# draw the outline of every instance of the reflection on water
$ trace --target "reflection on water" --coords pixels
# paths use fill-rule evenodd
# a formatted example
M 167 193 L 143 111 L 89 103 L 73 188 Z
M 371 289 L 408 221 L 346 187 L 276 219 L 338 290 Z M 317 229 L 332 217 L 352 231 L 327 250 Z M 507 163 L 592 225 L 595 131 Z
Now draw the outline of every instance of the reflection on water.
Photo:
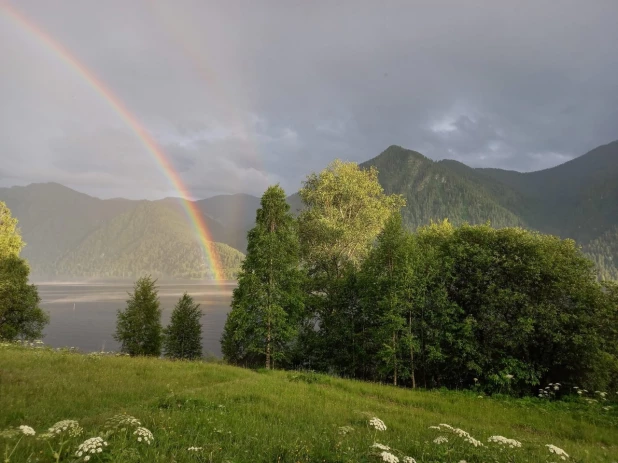
M 104 350 L 109 351 L 119 350 L 119 344 L 112 338 L 115 330 L 117 310 L 125 308 L 129 293 L 133 287 L 133 282 L 118 283 L 37 283 L 42 308 L 50 314 L 50 323 L 44 331 L 44 343 L 53 347 L 75 347 L 87 352 Z M 216 285 L 211 282 L 165 283 L 157 282 L 162 310 L 162 325 L 167 326 L 173 308 L 178 299 L 186 290 L 202 308 L 202 335 L 204 352 L 220 357 L 221 353 L 219 341 L 227 315 L 235 282 L 227 282 Z

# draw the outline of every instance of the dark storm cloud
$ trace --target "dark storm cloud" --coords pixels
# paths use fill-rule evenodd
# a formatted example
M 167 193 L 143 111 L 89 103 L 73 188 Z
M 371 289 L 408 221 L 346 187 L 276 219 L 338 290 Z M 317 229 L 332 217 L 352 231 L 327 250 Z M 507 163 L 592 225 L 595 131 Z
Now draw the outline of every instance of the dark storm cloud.
M 491 0 L 443 1 L 233 2 L 178 1 L 71 1 L 45 2 L 26 0 L 12 4 L 66 47 L 110 89 L 160 146 L 195 197 L 241 191 L 258 194 L 270 183 L 279 182 L 291 192 L 310 171 L 321 169 L 336 157 L 364 162 L 393 143 L 414 149 L 434 159 L 453 158 L 473 166 L 490 166 L 528 171 L 553 166 L 618 137 L 618 30 L 615 26 L 618 4 L 615 0 L 498 2 Z M 106 196 L 157 197 L 176 194 L 168 179 L 122 116 L 70 68 L 4 12 L 0 13 L 0 66 L 4 71 L 0 85 L 0 165 L 6 174 L 1 183 L 57 180 Z

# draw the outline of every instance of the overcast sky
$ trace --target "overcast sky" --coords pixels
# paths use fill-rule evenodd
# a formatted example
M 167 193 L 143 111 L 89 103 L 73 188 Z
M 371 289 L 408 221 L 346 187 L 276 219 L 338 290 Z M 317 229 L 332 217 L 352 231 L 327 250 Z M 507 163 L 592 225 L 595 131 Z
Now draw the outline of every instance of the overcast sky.
M 433 159 L 454 158 L 469 165 L 529 171 L 554 166 L 618 137 L 618 0 L 467 0 L 393 1 L 193 0 L 12 0 L 8 5 L 63 47 L 113 93 L 165 153 L 194 198 L 239 191 L 259 195 L 270 184 L 278 182 L 291 194 L 309 172 L 321 169 L 336 158 L 361 162 L 373 157 L 394 143 L 418 151 Z M 0 187 L 52 180 L 100 197 L 156 198 L 179 195 L 166 175 L 123 116 L 69 64 L 0 3 Z

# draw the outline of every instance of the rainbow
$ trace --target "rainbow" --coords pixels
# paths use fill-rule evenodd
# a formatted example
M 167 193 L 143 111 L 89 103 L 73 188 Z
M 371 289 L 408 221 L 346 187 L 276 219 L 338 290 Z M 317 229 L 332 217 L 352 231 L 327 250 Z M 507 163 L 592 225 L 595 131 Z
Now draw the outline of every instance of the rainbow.
M 150 153 L 182 199 L 183 207 L 199 238 L 207 259 L 212 270 L 214 279 L 218 281 L 223 279 L 223 269 L 210 232 L 196 204 L 188 199 L 190 196 L 189 191 L 163 151 L 152 137 L 117 96 L 108 88 L 84 65 L 62 45 L 18 11 L 1 1 L 0 6 L 17 24 L 37 38 L 50 50 L 76 72 L 98 93 L 131 129 L 146 149 Z

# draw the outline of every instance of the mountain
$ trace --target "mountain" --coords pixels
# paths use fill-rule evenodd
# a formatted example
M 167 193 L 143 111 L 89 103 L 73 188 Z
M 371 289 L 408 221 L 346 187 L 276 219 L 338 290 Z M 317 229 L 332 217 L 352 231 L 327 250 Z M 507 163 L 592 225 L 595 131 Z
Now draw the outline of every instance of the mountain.
M 498 169 L 472 168 L 454 160 L 433 161 L 417 152 L 392 145 L 376 157 L 361 164 L 362 168 L 377 167 L 379 180 L 386 192 L 402 194 L 408 203 L 401 213 L 410 229 L 446 218 L 456 224 L 489 222 L 496 227 L 519 226 L 576 240 L 595 263 L 603 279 L 618 279 L 618 141 L 597 148 L 564 164 L 537 172 L 523 173 Z M 62 276 L 133 277 L 145 273 L 164 276 L 189 277 L 207 277 L 207 267 L 195 230 L 185 214 L 183 200 L 169 197 L 160 201 L 100 200 L 54 183 L 0 189 L 0 200 L 5 201 L 18 219 L 27 246 L 23 254 L 30 261 L 34 275 L 57 278 Z M 248 194 L 218 196 L 194 202 L 209 230 L 227 276 L 231 276 L 239 267 L 246 244 L 246 232 L 253 226 L 260 199 Z M 302 209 L 302 201 L 297 193 L 287 198 L 293 214 Z
M 596 263 L 603 278 L 618 280 L 618 141 L 599 147 L 562 165 L 536 172 L 525 173 L 496 169 L 472 168 L 453 160 L 433 161 L 416 152 L 392 145 L 378 156 L 362 164 L 363 167 L 375 166 L 379 172 L 379 180 L 386 192 L 403 194 L 408 204 L 402 212 L 406 223 L 412 228 L 446 218 L 456 224 L 489 222 L 496 227 L 519 226 L 576 240 L 582 247 L 584 252 Z
M 187 217 L 182 200 L 173 198 L 156 201 L 115 199 L 101 200 L 55 183 L 44 183 L 22 187 L 0 188 L 0 200 L 5 201 L 18 221 L 26 246 L 22 254 L 31 264 L 33 279 L 95 277 L 134 277 L 146 273 L 166 277 L 208 277 L 199 238 Z M 199 207 L 222 263 L 225 276 L 230 277 L 239 269 L 243 254 L 234 247 L 242 246 L 244 230 L 230 229 L 208 215 L 206 207 Z

